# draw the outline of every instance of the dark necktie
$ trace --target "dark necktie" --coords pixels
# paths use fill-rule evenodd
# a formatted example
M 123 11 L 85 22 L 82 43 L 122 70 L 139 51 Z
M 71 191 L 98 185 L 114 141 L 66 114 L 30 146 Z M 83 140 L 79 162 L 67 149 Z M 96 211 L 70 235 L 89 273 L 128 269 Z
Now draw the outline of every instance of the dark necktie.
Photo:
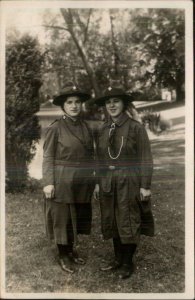
M 116 127 L 115 123 L 112 123 L 109 131 L 109 146 L 112 151 L 112 153 L 115 153 L 115 149 L 114 144 L 115 140 L 114 142 L 115 139 Z

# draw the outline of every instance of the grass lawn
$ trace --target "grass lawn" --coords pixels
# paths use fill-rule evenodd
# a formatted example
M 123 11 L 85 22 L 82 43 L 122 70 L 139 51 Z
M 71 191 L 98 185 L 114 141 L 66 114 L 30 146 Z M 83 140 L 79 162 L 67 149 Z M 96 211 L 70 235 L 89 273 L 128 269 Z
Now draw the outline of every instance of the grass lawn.
M 72 275 L 68 275 L 61 270 L 57 262 L 57 252 L 54 244 L 48 241 L 45 236 L 44 225 L 42 194 L 40 190 L 35 193 L 17 194 L 6 194 L 6 292 L 14 293 L 42 293 L 46 292 L 101 293 L 181 293 L 185 291 L 184 280 L 184 260 L 185 256 L 184 245 L 184 219 L 185 203 L 184 194 L 185 190 L 184 181 L 184 132 L 180 130 L 179 132 L 172 130 L 163 137 L 152 140 L 152 148 L 155 165 L 152 188 L 153 194 L 153 210 L 155 219 L 156 233 L 154 238 L 142 236 L 139 248 L 135 258 L 136 270 L 130 279 L 119 281 L 117 274 L 102 273 L 99 269 L 100 264 L 107 259 L 112 259 L 113 255 L 111 241 L 103 241 L 101 236 L 99 203 L 93 200 L 93 224 L 91 236 L 80 236 L 78 249 L 87 260 L 87 264 L 78 268 L 78 272 Z

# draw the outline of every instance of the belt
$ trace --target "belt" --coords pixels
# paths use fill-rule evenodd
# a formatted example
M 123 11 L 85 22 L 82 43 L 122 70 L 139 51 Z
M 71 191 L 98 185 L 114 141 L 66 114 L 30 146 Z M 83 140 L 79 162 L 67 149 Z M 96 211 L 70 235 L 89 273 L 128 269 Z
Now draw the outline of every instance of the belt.
M 54 165 L 59 165 L 67 167 L 74 167 L 83 168 L 87 168 L 92 167 L 90 168 L 95 168 L 95 166 L 94 162 L 88 162 L 90 161 L 84 162 L 75 162 L 69 161 L 59 160 L 55 160 L 54 163 Z
M 107 167 L 109 168 L 107 169 L 112 170 L 116 170 L 118 167 L 111 165 Z
M 115 170 L 128 169 L 131 167 L 129 166 L 117 166 L 113 165 L 109 165 L 106 167 L 110 170 Z

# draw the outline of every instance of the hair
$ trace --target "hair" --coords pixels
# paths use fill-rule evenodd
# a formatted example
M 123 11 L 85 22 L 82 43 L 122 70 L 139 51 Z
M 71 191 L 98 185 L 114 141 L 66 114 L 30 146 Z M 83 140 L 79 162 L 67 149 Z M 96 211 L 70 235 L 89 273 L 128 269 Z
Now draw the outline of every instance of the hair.
M 123 103 L 124 106 L 123 111 L 127 110 L 129 105 L 129 102 L 122 99 L 121 99 Z
M 63 102 L 62 102 L 60 106 L 63 112 L 65 112 L 64 108 L 64 104 L 67 99 L 66 97 Z

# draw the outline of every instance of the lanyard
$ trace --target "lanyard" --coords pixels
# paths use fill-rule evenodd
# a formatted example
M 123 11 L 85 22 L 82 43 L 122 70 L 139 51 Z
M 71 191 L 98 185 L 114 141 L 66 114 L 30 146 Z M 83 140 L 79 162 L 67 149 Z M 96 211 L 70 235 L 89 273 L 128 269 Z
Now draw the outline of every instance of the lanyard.
M 116 128 L 116 124 L 113 122 L 111 125 L 109 132 L 109 142 L 111 146 L 113 146 L 114 140 L 114 136 Z M 111 155 L 110 146 L 108 146 L 108 153 L 110 158 L 115 160 L 116 159 L 120 156 L 123 146 L 124 142 L 124 138 L 122 135 L 121 140 L 121 142 L 118 154 L 115 156 L 113 156 Z

